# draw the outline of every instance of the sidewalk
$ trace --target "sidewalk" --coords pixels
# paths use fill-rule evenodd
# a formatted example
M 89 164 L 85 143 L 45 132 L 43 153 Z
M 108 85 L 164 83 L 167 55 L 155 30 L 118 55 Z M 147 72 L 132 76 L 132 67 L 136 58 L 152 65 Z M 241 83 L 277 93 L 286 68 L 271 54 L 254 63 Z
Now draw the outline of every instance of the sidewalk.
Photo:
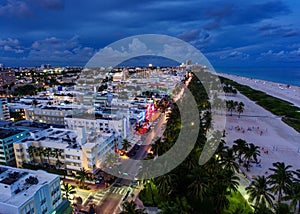
M 105 190 L 106 188 L 105 183 L 96 184 L 91 181 L 86 181 L 86 187 L 87 185 L 90 189 L 89 190 L 81 189 L 80 190 L 82 191 L 93 192 L 101 190 Z M 77 187 L 79 186 L 76 184 L 76 180 L 74 179 L 64 178 L 66 179 L 61 179 L 63 182 L 68 183 Z

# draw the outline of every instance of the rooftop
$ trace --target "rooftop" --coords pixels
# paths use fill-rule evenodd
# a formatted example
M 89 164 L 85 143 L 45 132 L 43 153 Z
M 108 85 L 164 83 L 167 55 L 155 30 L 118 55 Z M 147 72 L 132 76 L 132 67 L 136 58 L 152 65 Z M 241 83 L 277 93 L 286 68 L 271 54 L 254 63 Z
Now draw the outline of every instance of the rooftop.
M 3 139 L 13 136 L 22 132 L 24 132 L 24 130 L 10 129 L 8 129 L 0 128 L 0 139 Z
M 50 174 L 44 171 L 40 170 L 36 171 L 32 170 L 22 169 L 5 166 L 0 166 L 0 188 L 1 192 L 0 203 L 4 203 L 9 204 L 13 206 L 18 206 L 24 203 L 31 195 L 35 194 L 38 189 L 39 189 L 44 185 L 52 181 L 58 177 L 58 175 Z
M 112 134 L 99 133 L 93 132 L 84 133 L 79 135 L 77 134 L 76 130 L 61 129 L 55 128 L 51 128 L 44 130 L 37 134 L 38 137 L 32 137 L 34 136 L 21 140 L 23 141 L 17 142 L 18 144 L 27 143 L 40 142 L 42 147 L 53 148 L 66 149 L 66 148 L 70 149 L 81 150 L 83 146 L 84 148 L 88 147 L 92 147 L 99 143 L 104 142 L 107 138 L 111 136 Z M 82 142 L 81 140 L 84 136 L 84 140 Z

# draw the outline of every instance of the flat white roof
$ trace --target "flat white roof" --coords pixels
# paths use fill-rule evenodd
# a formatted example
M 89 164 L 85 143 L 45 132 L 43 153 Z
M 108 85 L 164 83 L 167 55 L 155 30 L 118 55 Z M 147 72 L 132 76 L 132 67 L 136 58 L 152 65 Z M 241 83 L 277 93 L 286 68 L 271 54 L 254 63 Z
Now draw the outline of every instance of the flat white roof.
M 12 185 L 16 186 L 18 186 L 11 189 L 13 190 L 18 189 L 21 191 L 17 193 L 12 193 L 12 195 L 10 191 L 5 191 L 1 192 L 0 202 L 3 203 L 8 204 L 15 207 L 19 207 L 20 206 L 30 199 L 40 188 L 58 178 L 59 176 L 57 175 L 48 173 L 42 170 L 38 170 L 36 171 L 32 170 L 15 168 L 6 166 L 1 166 L 0 168 L 2 169 L 6 169 L 6 171 L 2 172 L 0 175 L 1 181 L 0 179 L 0 187 L 2 186 L 6 186 L 11 187 Z M 14 181 L 13 180 L 9 182 L 3 183 L 1 183 L 4 179 L 8 180 L 9 178 L 9 173 L 15 173 L 13 172 L 22 174 L 24 175 L 20 177 Z M 31 176 L 37 178 L 38 182 L 37 184 L 28 184 L 25 180 Z

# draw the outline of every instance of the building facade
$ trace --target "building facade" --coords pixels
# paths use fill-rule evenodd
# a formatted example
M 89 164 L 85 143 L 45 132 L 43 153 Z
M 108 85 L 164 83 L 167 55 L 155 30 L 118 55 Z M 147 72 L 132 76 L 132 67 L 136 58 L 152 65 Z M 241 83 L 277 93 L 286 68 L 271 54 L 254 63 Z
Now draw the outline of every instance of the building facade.
M 0 164 L 7 165 L 15 165 L 15 157 L 13 145 L 14 143 L 19 141 L 29 136 L 29 132 L 26 130 L 15 129 L 7 128 L 0 128 Z
M 116 141 L 114 133 L 107 134 L 109 133 L 85 132 L 85 128 L 79 128 L 76 130 L 50 128 L 34 134 L 30 137 L 14 144 L 14 148 L 17 167 L 21 167 L 24 163 L 48 165 L 50 166 L 67 170 L 68 174 L 74 174 L 82 168 L 84 168 L 91 173 L 95 172 L 99 168 L 104 160 L 106 154 L 113 151 Z
M 37 171 L 21 169 L 5 166 L 0 166 L 0 189 L 1 193 L 0 202 L 0 212 L 7 214 L 41 214 L 56 213 L 63 207 L 62 205 L 67 202 L 62 199 L 61 195 L 60 180 L 60 176 L 48 173 L 42 170 Z
M 73 109 L 70 107 L 61 107 L 49 106 L 45 106 L 41 108 L 35 107 L 37 108 L 31 108 L 25 109 L 25 114 L 26 120 L 31 120 L 40 122 L 45 123 L 51 124 L 64 125 L 64 117 L 73 113 Z
M 10 118 L 8 103 L 7 98 L 0 98 L 0 120 L 9 120 Z
M 1 88 L 6 85 L 11 85 L 9 84 L 14 83 L 16 82 L 15 73 L 14 71 L 10 70 L 1 70 L 0 68 L 0 88 Z

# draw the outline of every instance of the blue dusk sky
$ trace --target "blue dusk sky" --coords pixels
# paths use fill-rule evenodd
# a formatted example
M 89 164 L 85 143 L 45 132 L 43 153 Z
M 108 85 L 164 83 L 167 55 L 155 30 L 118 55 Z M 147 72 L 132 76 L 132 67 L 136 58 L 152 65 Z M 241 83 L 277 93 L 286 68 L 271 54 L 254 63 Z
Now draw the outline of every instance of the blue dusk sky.
M 277 66 L 294 67 L 300 65 L 300 0 L 266 0 L 248 1 L 242 0 L 238 1 L 232 0 L 223 1 L 209 0 L 205 1 L 199 0 L 123 0 L 100 0 L 0 0 L 0 62 L 8 66 L 33 66 L 48 63 L 55 65 L 84 65 L 97 51 L 113 42 L 126 37 L 141 34 L 163 34 L 176 37 L 188 42 L 198 48 L 210 61 L 215 66 L 235 66 L 239 67 L 248 66 Z

